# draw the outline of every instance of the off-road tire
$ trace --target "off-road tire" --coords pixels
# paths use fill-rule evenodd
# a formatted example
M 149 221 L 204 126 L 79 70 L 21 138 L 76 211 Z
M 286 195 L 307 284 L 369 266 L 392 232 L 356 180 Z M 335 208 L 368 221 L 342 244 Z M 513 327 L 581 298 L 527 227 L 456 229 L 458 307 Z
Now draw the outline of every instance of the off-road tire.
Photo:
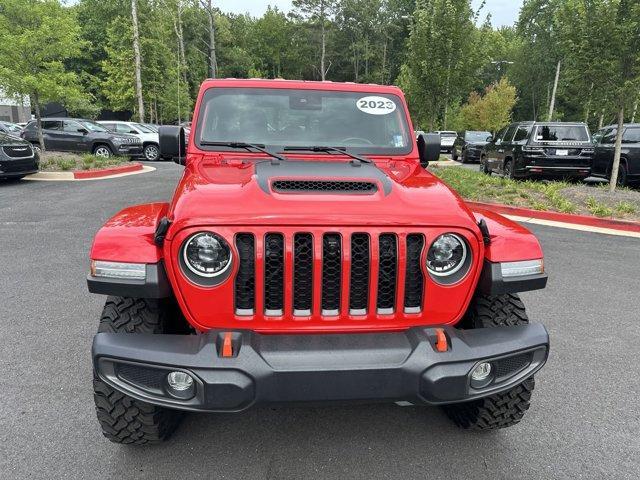
M 532 376 L 507 391 L 489 396 L 485 398 L 443 407 L 446 414 L 459 428 L 478 430 L 490 430 L 512 426 L 520 422 L 530 405 L 530 400 L 535 384 L 534 377 Z M 527 324 L 528 320 L 524 305 L 516 293 L 494 296 L 476 295 L 462 324 L 462 328 L 485 328 L 501 326 L 511 326 Z
M 93 385 L 96 413 L 104 436 L 115 443 L 140 445 L 160 443 L 168 438 L 178 426 L 182 417 L 182 412 L 152 405 L 132 398 L 114 389 L 99 379 L 94 371 Z M 101 316 L 98 332 L 125 333 L 131 334 L 142 333 L 150 333 L 159 334 L 167 332 L 169 323 L 168 310 L 160 300 L 119 297 L 109 296 L 107 300 Z

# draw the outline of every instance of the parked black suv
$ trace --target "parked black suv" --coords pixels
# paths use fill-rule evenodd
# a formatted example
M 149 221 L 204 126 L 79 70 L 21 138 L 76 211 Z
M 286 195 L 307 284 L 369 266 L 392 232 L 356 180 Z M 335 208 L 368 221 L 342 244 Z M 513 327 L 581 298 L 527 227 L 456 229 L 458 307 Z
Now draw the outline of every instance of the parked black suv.
M 622 139 L 622 148 L 617 181 L 619 185 L 624 186 L 635 184 L 640 184 L 640 124 L 625 124 Z M 617 125 L 611 125 L 603 128 L 593 135 L 595 147 L 595 150 L 592 167 L 592 175 L 598 177 L 610 179 L 613 161 L 617 131 Z
M 492 136 L 490 132 L 486 131 L 464 131 L 459 133 L 453 144 L 452 155 L 453 160 L 457 161 L 460 156 L 462 163 L 467 163 L 473 161 L 480 161 L 481 155 L 483 149 L 482 147 L 488 143 L 488 139 Z
M 39 166 L 39 155 L 32 147 L 30 143 L 14 136 L 3 133 L 0 133 L 0 179 L 18 179 L 30 174 L 38 172 Z
M 481 158 L 480 170 L 485 173 L 497 172 L 509 178 L 554 177 L 580 179 L 590 176 L 591 166 L 594 149 L 587 125 L 583 123 L 545 122 L 517 122 L 502 129 L 484 148 Z
M 109 132 L 106 128 L 90 120 L 73 118 L 44 118 L 42 122 L 42 130 L 46 149 L 56 151 L 68 151 L 80 153 L 92 153 L 97 156 L 106 157 L 117 155 L 138 156 L 142 154 L 142 143 L 140 139 L 133 135 Z M 36 120 L 29 122 L 21 134 L 21 137 L 37 146 L 38 140 Z

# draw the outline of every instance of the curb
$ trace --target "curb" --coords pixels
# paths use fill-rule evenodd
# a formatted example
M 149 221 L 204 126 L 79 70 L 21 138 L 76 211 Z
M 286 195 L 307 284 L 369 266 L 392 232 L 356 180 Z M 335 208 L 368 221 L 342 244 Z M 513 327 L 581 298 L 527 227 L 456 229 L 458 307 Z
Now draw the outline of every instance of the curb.
M 539 219 L 562 223 L 574 224 L 600 228 L 640 233 L 640 223 L 581 215 L 571 214 L 566 214 L 557 212 L 541 211 L 518 207 L 511 206 L 500 204 L 464 201 L 471 208 L 476 207 L 483 208 L 497 213 L 529 218 Z
M 102 169 L 89 170 L 83 171 L 76 171 L 72 172 L 74 179 L 82 179 L 97 178 L 119 174 L 132 172 L 144 169 L 143 168 L 143 165 L 139 163 L 132 163 L 127 165 L 111 167 Z

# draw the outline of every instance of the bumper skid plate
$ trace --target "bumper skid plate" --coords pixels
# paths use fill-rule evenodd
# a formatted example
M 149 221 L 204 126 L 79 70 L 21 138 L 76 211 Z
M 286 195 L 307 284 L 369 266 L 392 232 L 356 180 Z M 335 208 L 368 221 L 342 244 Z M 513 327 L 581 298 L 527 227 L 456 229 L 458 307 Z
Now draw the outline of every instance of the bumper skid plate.
M 198 335 L 170 335 L 99 333 L 95 336 L 92 349 L 94 368 L 101 379 L 116 389 L 132 397 L 154 404 L 190 411 L 241 411 L 257 403 L 339 401 L 403 401 L 435 405 L 462 402 L 508 390 L 539 370 L 546 362 L 549 346 L 548 332 L 540 323 L 520 326 L 464 330 L 444 327 L 449 349 L 443 352 L 436 351 L 437 328 L 413 328 L 403 332 L 307 335 L 266 335 L 248 331 L 212 331 Z M 168 373 L 176 370 L 189 373 L 196 382 L 192 399 L 182 399 L 172 395 L 166 379 Z M 478 389 L 471 387 L 470 372 L 482 360 L 492 364 L 493 380 L 487 385 Z

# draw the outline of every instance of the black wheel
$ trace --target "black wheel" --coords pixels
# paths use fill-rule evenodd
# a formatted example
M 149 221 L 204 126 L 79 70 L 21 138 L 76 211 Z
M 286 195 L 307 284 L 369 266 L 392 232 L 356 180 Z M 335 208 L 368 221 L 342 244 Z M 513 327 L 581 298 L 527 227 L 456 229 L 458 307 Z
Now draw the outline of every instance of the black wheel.
M 95 146 L 92 153 L 96 156 L 99 157 L 104 158 L 108 158 L 112 156 L 113 154 L 110 148 L 106 145 L 101 144 L 96 146 Z
M 628 186 L 628 174 L 626 165 L 620 162 L 619 166 L 617 180 L 617 185 L 621 187 L 625 187 Z
M 503 171 L 504 177 L 511 179 L 514 179 L 513 164 L 514 163 L 510 160 L 506 160 L 504 164 Z
M 160 153 L 158 145 L 154 144 L 149 144 L 144 147 L 144 148 L 143 152 L 144 156 L 147 161 L 157 161 L 160 157 Z
M 530 405 L 531 396 L 535 385 L 534 377 L 532 376 L 507 391 L 489 396 L 485 398 L 442 407 L 446 414 L 456 425 L 463 429 L 490 430 L 512 426 L 520 422 Z M 479 295 L 475 297 L 463 322 L 463 328 L 484 328 L 502 326 L 511 326 L 527 324 L 528 320 L 524 305 L 516 293 L 507 295 L 491 296 Z
M 468 161 L 466 150 L 461 152 L 461 163 L 465 164 L 469 162 Z
M 452 149 L 452 159 L 455 161 L 459 160 L 458 159 L 458 155 L 456 149 L 454 149 L 456 148 Z
M 491 175 L 491 171 L 488 167 L 486 156 L 482 155 L 480 160 L 479 171 L 483 173 L 489 175 Z
M 94 398 L 97 417 L 105 437 L 115 443 L 140 445 L 159 443 L 167 439 L 177 427 L 183 415 L 182 412 L 152 405 L 132 398 L 114 389 L 99 379 L 94 371 Z M 106 332 L 127 334 L 146 333 L 162 334 L 170 331 L 169 313 L 170 309 L 161 301 L 150 299 L 139 299 L 109 296 L 107 300 L 101 316 L 98 332 Z

